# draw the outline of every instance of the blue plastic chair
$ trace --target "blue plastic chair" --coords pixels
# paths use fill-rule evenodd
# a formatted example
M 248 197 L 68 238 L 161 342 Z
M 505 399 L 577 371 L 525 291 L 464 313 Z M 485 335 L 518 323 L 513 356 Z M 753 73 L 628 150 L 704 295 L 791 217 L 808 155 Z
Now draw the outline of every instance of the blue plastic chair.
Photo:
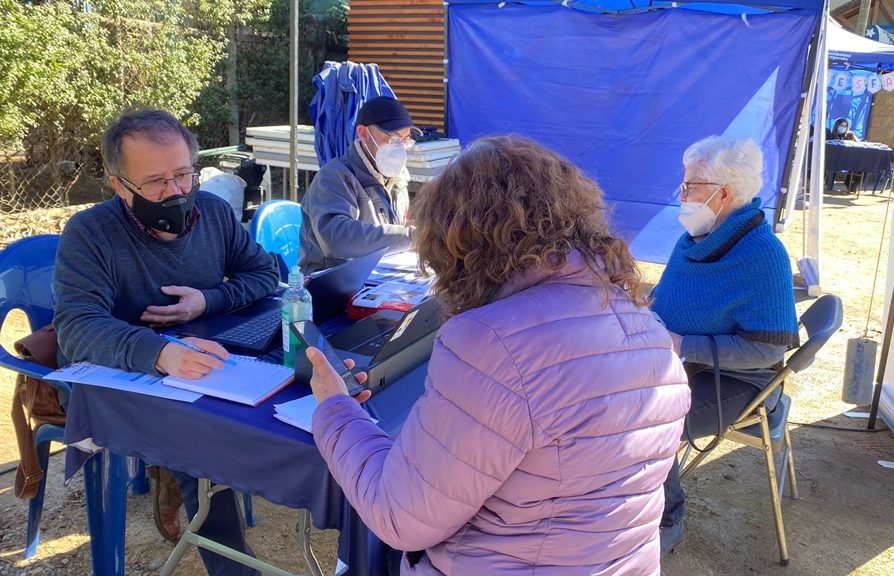
M 265 250 L 276 256 L 280 269 L 280 275 L 283 282 L 287 281 L 289 271 L 298 261 L 300 253 L 300 232 L 302 220 L 301 207 L 299 203 L 286 200 L 272 200 L 263 203 L 259 206 L 250 223 L 250 234 Z
M 39 235 L 17 241 L 0 251 L 0 328 L 13 308 L 25 312 L 32 332 L 50 323 L 53 316 L 52 278 L 58 239 L 58 235 Z M 46 473 L 39 483 L 37 494 L 29 501 L 29 507 L 24 558 L 32 557 L 36 552 L 39 541 L 39 525 L 42 514 L 46 483 Z M 35 438 L 38 460 L 42 470 L 46 472 L 48 466 L 50 445 L 51 441 L 62 442 L 64 429 L 59 426 L 45 424 L 36 431 Z M 15 356 L 0 346 L 0 366 L 37 379 L 42 379 L 51 369 Z M 149 486 L 144 473 L 138 474 L 133 487 L 136 493 L 148 493 Z M 49 384 L 58 390 L 66 397 L 71 392 L 68 383 L 46 380 Z

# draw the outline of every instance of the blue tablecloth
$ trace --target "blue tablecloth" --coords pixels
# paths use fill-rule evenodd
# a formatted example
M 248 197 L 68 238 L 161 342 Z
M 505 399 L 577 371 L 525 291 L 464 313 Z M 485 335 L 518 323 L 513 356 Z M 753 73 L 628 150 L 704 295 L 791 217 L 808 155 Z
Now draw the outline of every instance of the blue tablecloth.
M 856 173 L 876 174 L 890 170 L 892 162 L 894 162 L 894 150 L 885 146 L 861 142 L 835 141 L 826 143 L 825 154 L 825 168 L 827 172 L 833 172 L 846 171 Z
M 305 384 L 294 383 L 255 408 L 205 396 L 193 403 L 185 403 L 110 389 L 74 384 L 70 398 L 64 442 L 69 445 L 89 438 L 116 455 L 135 456 L 150 464 L 160 465 L 229 486 L 239 491 L 262 496 L 272 502 L 295 508 L 306 508 L 311 512 L 314 525 L 322 529 L 340 529 L 339 557 L 348 564 L 350 574 L 385 574 L 384 545 L 365 528 L 329 474 L 310 434 L 274 419 L 273 406 L 311 393 Z M 369 409 L 388 433 L 395 436 L 415 400 L 422 394 L 427 364 L 423 364 L 369 401 Z M 66 479 L 75 473 L 91 455 L 75 449 L 66 450 Z M 123 533 L 106 535 L 123 548 Z M 103 565 L 117 564 L 108 558 Z

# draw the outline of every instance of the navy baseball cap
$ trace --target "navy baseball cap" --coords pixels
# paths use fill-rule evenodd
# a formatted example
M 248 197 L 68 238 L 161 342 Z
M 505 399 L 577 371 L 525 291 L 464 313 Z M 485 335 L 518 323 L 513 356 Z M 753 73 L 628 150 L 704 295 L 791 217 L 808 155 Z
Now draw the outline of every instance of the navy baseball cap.
M 413 125 L 412 117 L 402 103 L 392 97 L 381 96 L 368 100 L 361 108 L 357 117 L 356 124 L 366 126 L 375 125 L 387 132 L 394 132 L 401 129 L 410 128 L 417 132 L 422 132 Z

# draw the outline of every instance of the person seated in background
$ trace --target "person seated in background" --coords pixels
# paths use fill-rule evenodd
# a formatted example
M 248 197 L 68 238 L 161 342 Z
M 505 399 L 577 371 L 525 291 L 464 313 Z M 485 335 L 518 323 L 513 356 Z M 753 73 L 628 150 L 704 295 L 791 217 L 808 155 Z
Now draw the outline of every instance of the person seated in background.
M 826 130 L 826 140 L 849 140 L 853 142 L 857 142 L 857 137 L 850 129 L 847 118 L 839 118 L 832 126 L 832 130 Z M 865 175 L 861 172 L 856 173 L 848 172 L 844 177 L 844 186 L 850 192 L 854 192 L 857 188 L 857 184 L 863 181 Z M 835 175 L 832 173 L 832 181 L 828 183 L 830 191 L 835 183 Z
M 55 320 L 60 350 L 70 362 L 85 361 L 134 372 L 194 379 L 224 365 L 217 357 L 167 341 L 152 328 L 186 322 L 198 317 L 223 314 L 274 292 L 279 278 L 270 256 L 251 238 L 226 201 L 200 189 L 195 164 L 199 147 L 195 138 L 174 116 L 164 110 L 149 109 L 126 112 L 109 125 L 100 144 L 105 174 L 116 196 L 72 216 L 60 237 L 54 275 Z M 155 468 L 155 518 L 159 532 L 167 539 L 176 542 L 180 534 L 179 520 L 181 496 L 190 520 L 198 511 L 198 481 L 186 473 Z M 227 489 L 212 498 L 210 512 L 200 534 L 250 555 L 252 551 L 244 541 L 243 515 L 234 491 Z M 199 552 L 210 575 L 252 575 L 258 572 L 201 547 Z M 218 343 L 187 337 L 192 344 L 226 359 L 229 354 Z
M 832 128 L 826 132 L 826 140 L 836 140 L 859 141 L 854 133 L 849 130 L 849 124 L 846 118 L 840 118 L 835 121 Z M 862 173 L 847 173 L 844 177 L 844 183 L 847 190 L 852 192 L 856 190 L 856 186 L 861 182 L 866 175 Z M 834 184 L 835 175 L 833 173 L 830 180 L 827 176 L 827 184 L 831 191 Z
M 685 177 L 680 189 L 681 204 L 679 219 L 687 231 L 679 238 L 653 294 L 652 310 L 660 316 L 673 337 L 675 349 L 685 358 L 693 402 L 687 418 L 688 435 L 694 439 L 719 433 L 714 370 L 720 370 L 722 427 L 726 427 L 773 378 L 788 350 L 799 345 L 798 328 L 789 256 L 767 221 L 757 194 L 762 186 L 763 157 L 754 141 L 711 136 L 692 144 L 684 153 Z M 667 552 L 682 538 L 685 504 L 676 459 L 666 482 L 665 512 L 662 521 L 662 553 Z M 781 391 L 767 398 L 767 410 L 773 410 Z M 716 344 L 717 362 L 714 358 L 712 340 Z
M 858 140 L 854 133 L 849 130 L 849 124 L 846 118 L 838 118 L 835 122 L 830 130 L 827 130 L 826 135 L 826 140 L 843 140 L 856 141 Z
M 407 551 L 401 563 L 401 574 L 505 575 L 526 574 L 659 574 L 658 526 L 663 502 L 662 484 L 674 459 L 689 402 L 686 377 L 669 335 L 645 306 L 638 289 L 639 272 L 625 242 L 611 234 L 601 189 L 568 161 L 529 140 L 511 135 L 477 140 L 421 191 L 413 207 L 414 241 L 423 267 L 435 273 L 434 290 L 447 318 L 437 334 L 429 362 L 424 394 L 414 405 L 396 441 L 379 429 L 346 390 L 344 382 L 316 349 L 307 350 L 314 367 L 311 385 L 319 404 L 313 416 L 313 436 L 331 472 L 366 525 L 391 547 Z
M 371 99 L 362 106 L 357 117 L 357 139 L 344 155 L 328 162 L 322 167 L 305 193 L 301 208 L 302 216 L 299 265 L 305 273 L 312 273 L 385 247 L 389 247 L 389 253 L 406 250 L 410 247 L 411 229 L 407 224 L 408 194 L 407 149 L 415 143 L 410 132 L 418 131 L 405 107 L 396 99 L 384 96 Z

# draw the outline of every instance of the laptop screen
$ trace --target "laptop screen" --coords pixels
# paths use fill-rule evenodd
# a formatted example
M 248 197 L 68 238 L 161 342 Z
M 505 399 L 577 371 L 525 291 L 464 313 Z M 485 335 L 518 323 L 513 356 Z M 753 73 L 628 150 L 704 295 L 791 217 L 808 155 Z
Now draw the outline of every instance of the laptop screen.
M 388 248 L 382 248 L 369 254 L 355 258 L 333 267 L 322 271 L 311 277 L 306 286 L 312 297 L 314 322 L 319 325 L 344 312 L 350 299 L 361 289 L 373 270 Z

